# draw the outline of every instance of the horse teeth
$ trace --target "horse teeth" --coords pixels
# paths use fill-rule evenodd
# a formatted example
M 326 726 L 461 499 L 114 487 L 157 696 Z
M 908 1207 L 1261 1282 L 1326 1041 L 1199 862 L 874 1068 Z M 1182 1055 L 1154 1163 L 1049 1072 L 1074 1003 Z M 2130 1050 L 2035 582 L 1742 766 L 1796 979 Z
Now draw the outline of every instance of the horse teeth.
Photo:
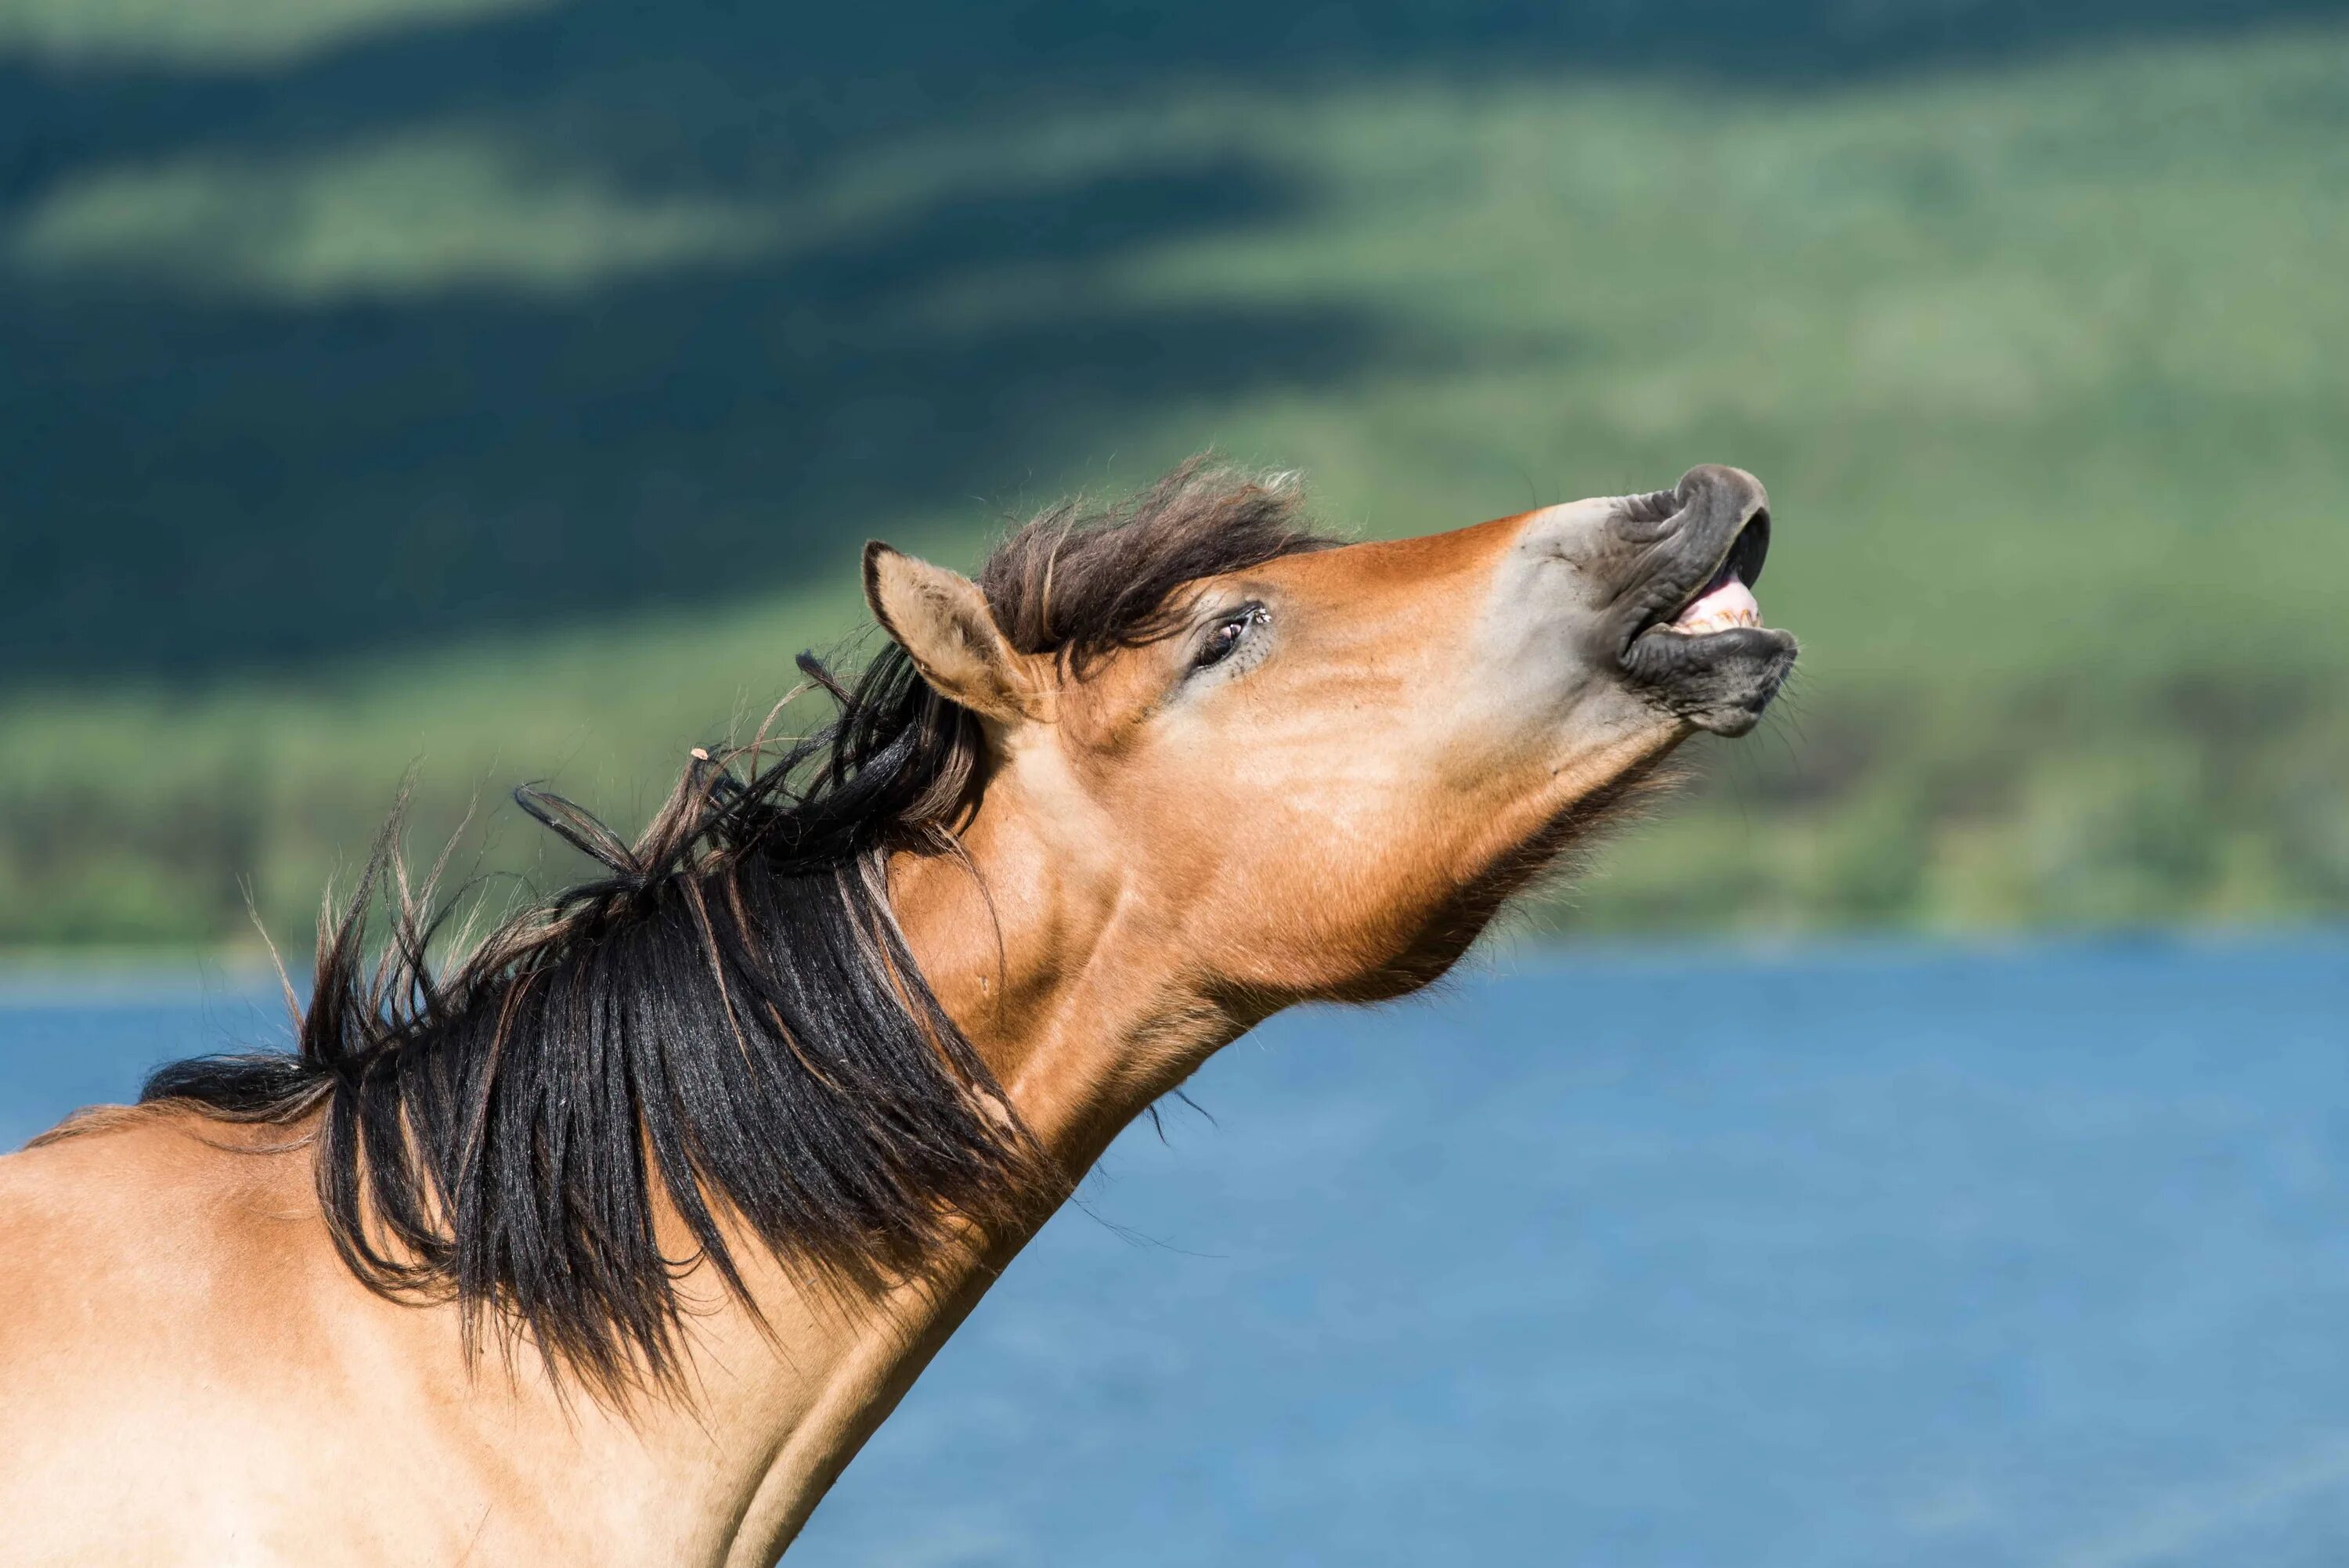
M 1750 627 L 1761 625 L 1758 603 L 1749 588 L 1733 573 L 1685 607 L 1679 617 L 1670 624 L 1671 629 L 1692 636 L 1738 627 Z

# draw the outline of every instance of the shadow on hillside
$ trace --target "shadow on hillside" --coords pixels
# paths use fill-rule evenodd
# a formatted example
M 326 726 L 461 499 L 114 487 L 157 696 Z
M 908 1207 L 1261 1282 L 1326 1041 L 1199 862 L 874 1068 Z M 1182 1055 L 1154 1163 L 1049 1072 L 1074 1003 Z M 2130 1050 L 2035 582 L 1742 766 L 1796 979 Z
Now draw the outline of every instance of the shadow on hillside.
M 1298 208 L 1303 199 L 1261 171 L 1213 168 L 1126 175 L 1037 193 L 976 197 L 845 244 L 767 264 L 672 269 L 574 298 L 471 294 L 295 310 L 159 299 L 111 289 L 59 290 L 0 306 L 0 356 L 23 366 L 52 348 L 69 374 L 30 385 L 48 400 L 11 419 L 8 488 L 29 500 L 8 528 L 9 583 L 52 585 L 0 633 L 16 672 L 139 668 L 167 674 L 617 608 L 725 598 L 801 573 L 844 571 L 871 516 L 1010 480 L 1041 433 L 1076 442 L 1138 403 L 1274 381 L 1322 381 L 1407 350 L 1395 329 L 1347 309 L 1204 304 L 1154 311 L 1061 304 L 1048 316 L 943 328 L 904 303 L 999 249 L 1036 243 L 1068 260 Z
M 184 289 L 166 276 L 50 270 L 11 279 L 0 304 L 0 681 L 131 671 L 172 676 L 657 603 L 701 603 L 842 566 L 870 518 L 1001 490 L 1152 407 L 1255 387 L 1325 384 L 1404 358 L 1461 352 L 1365 308 L 1335 302 L 1135 305 L 1076 291 L 1050 309 L 942 319 L 930 304 L 958 282 L 1039 259 L 1082 270 L 1185 239 L 1310 219 L 1315 192 L 1272 163 L 1137 154 L 1121 166 L 927 198 L 903 216 L 786 253 L 685 260 L 566 292 L 480 289 L 321 299 Z M 578 3 L 375 37 L 274 70 L 0 65 L 0 235 L 92 174 L 178 160 L 360 148 L 410 128 L 471 122 L 555 150 L 623 192 L 770 207 L 847 168 L 878 139 L 1057 100 L 1106 101 L 1153 81 L 1209 76 L 1272 94 L 1303 75 L 1516 71 L 1569 66 L 1780 80 L 1851 76 L 2344 9 L 2339 2 L 2080 4 L 1812 1 L 1766 7 L 1700 0 L 1654 5 L 1395 3 L 1340 8 L 1304 1 L 1150 8 L 1056 3 L 999 8 L 938 0 L 888 9 Z

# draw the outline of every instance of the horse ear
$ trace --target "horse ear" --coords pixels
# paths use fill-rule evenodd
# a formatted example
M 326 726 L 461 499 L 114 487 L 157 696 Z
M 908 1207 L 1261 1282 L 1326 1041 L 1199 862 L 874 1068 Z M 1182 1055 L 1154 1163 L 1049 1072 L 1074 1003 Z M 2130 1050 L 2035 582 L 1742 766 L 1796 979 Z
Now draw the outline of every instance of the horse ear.
M 864 554 L 864 581 L 866 602 L 884 631 L 905 651 L 925 680 L 939 694 L 988 719 L 1010 726 L 1031 717 L 1030 687 L 1022 662 L 997 625 L 981 590 L 968 578 L 872 541 Z

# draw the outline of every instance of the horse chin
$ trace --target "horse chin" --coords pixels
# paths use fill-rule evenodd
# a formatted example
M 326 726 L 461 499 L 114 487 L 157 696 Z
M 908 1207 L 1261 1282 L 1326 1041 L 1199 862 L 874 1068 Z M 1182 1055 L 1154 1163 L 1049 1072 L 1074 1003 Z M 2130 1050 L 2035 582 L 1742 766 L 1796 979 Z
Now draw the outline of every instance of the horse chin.
M 1652 702 L 1695 728 L 1727 737 L 1741 736 L 1752 730 L 1789 676 L 1799 653 L 1796 639 L 1784 631 L 1747 625 L 1695 636 L 1659 625 L 1640 634 L 1624 652 L 1621 662 L 1630 683 Z

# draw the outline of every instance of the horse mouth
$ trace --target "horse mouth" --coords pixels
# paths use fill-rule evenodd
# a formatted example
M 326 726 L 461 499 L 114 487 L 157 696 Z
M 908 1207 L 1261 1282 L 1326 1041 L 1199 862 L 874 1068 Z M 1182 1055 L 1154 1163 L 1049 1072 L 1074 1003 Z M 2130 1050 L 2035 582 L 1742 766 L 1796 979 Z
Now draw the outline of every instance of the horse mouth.
M 1753 591 L 1761 574 L 1769 547 L 1771 521 L 1767 508 L 1756 510 L 1733 537 L 1713 573 L 1668 615 L 1658 615 L 1640 627 L 1635 637 L 1651 633 L 1682 637 L 1707 636 L 1738 628 L 1760 628 L 1763 624 L 1759 603 Z
M 1791 634 L 1765 627 L 1754 589 L 1769 552 L 1771 516 L 1751 478 L 1719 469 L 1698 482 L 1700 469 L 1680 487 L 1688 503 L 1686 572 L 1665 569 L 1648 594 L 1652 608 L 1636 622 L 1619 656 L 1625 674 L 1662 706 L 1698 727 L 1723 735 L 1741 735 L 1753 727 L 1790 672 L 1798 648 Z

